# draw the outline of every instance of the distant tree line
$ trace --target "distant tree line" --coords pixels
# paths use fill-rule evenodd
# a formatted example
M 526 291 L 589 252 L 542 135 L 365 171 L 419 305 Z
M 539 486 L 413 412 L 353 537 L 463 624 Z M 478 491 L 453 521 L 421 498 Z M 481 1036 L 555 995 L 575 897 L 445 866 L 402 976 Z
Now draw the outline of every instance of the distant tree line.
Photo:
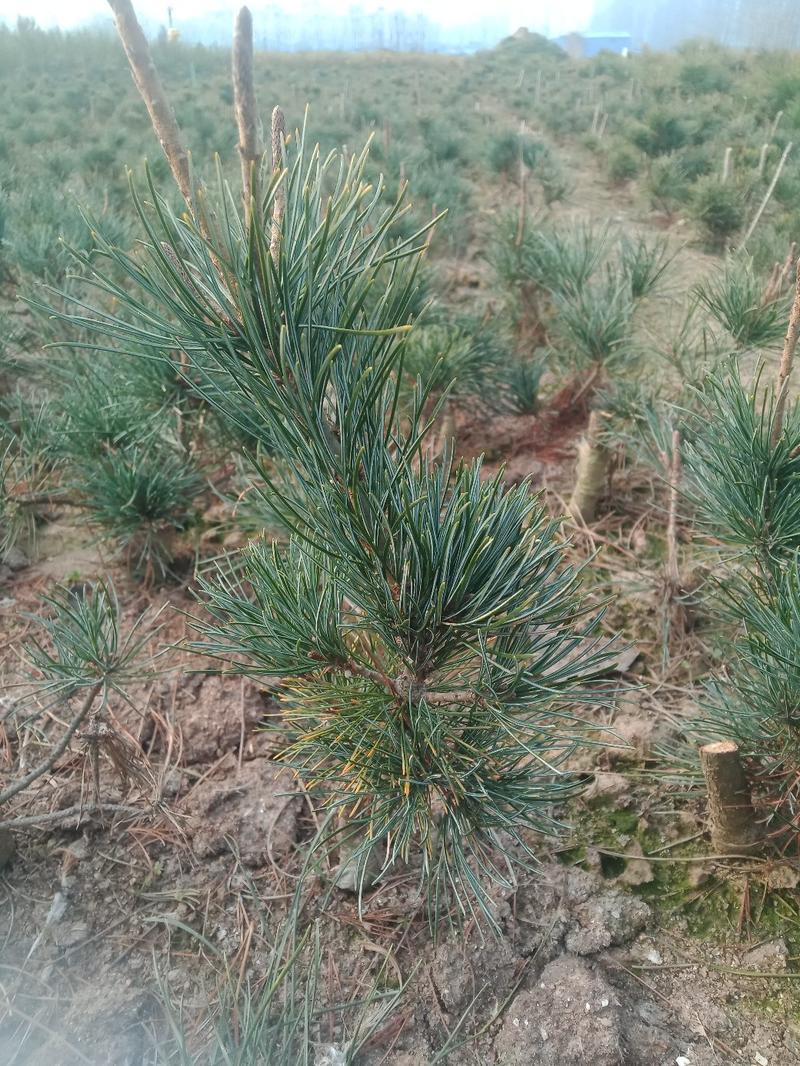
M 467 53 L 494 46 L 512 30 L 506 15 L 489 13 L 471 21 L 446 26 L 427 14 L 398 11 L 390 6 L 369 10 L 355 4 L 345 12 L 327 11 L 322 4 L 303 4 L 301 10 L 293 10 L 280 4 L 250 5 L 256 30 L 254 43 L 257 49 L 273 51 L 341 50 L 356 51 L 390 50 L 408 52 L 438 52 Z M 183 42 L 228 45 L 232 35 L 232 19 L 229 9 L 174 20 L 174 26 Z M 166 36 L 168 27 L 155 20 L 143 18 L 141 23 L 151 37 Z M 88 28 L 114 33 L 111 17 L 97 16 L 85 24 Z
M 595 32 L 610 31 L 630 33 L 636 44 L 661 49 L 671 48 L 690 38 L 705 37 L 733 47 L 778 48 L 800 48 L 800 11 L 797 0 L 648 0 L 599 0 L 589 28 Z

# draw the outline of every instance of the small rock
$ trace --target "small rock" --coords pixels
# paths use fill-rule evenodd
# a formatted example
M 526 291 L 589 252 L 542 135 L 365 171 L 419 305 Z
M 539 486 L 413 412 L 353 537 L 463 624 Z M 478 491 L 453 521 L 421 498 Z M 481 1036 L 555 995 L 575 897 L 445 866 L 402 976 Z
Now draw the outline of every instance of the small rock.
M 78 862 L 82 861 L 88 857 L 90 853 L 89 841 L 83 836 L 71 842 L 65 850 L 67 851 L 72 858 Z
M 90 934 L 89 926 L 84 921 L 77 921 L 66 926 L 59 928 L 54 937 L 55 942 L 62 947 L 70 947 L 78 945 L 89 938 Z
M 800 871 L 788 865 L 779 865 L 770 870 L 768 877 L 768 881 L 770 889 L 796 889 L 800 883 Z
M 29 558 L 17 547 L 13 545 L 7 549 L 3 557 L 3 563 L 12 571 L 17 571 L 26 568 L 29 564 Z
M 632 690 L 625 693 L 619 698 L 614 719 L 605 732 L 616 742 L 609 743 L 607 751 L 610 762 L 634 758 L 640 759 L 649 757 L 657 745 L 669 736 L 670 726 L 651 704 L 645 700 L 642 693 L 636 690 Z
M 180 770 L 173 768 L 167 772 L 164 779 L 162 789 L 164 795 L 173 798 L 179 795 L 183 786 L 184 777 Z
M 747 952 L 743 957 L 743 962 L 746 967 L 755 970 L 774 972 L 786 971 L 789 954 L 788 948 L 783 938 L 777 938 L 761 944 Z
M 210 762 L 227 752 L 238 752 L 243 739 L 250 735 L 267 713 L 267 703 L 258 688 L 249 680 L 234 676 L 209 675 L 197 677 L 183 687 L 177 715 L 183 742 L 183 757 L 187 764 Z
M 452 940 L 443 942 L 437 948 L 430 963 L 429 978 L 439 1002 L 452 1016 L 460 1017 L 483 987 L 499 998 L 512 986 L 519 959 L 506 939 L 498 940 L 489 940 L 475 953 L 465 953 L 462 945 Z
M 358 854 L 358 848 L 348 848 L 344 846 L 340 847 L 341 860 L 334 874 L 334 885 L 341 890 L 354 893 L 366 891 L 372 888 L 376 883 L 382 870 L 385 858 L 385 848 L 375 844 L 366 856 Z
M 635 886 L 650 883 L 654 880 L 652 864 L 648 862 L 638 841 L 634 841 L 626 850 L 626 855 L 630 856 L 624 871 L 617 880 L 621 883 L 631 886 Z
M 68 899 L 66 895 L 60 891 L 57 891 L 54 896 L 45 922 L 46 926 L 54 925 L 60 922 L 66 912 L 68 904 Z
M 187 802 L 190 819 L 187 831 L 191 835 L 194 854 L 199 858 L 209 858 L 228 853 L 234 846 L 245 866 L 258 867 L 271 862 L 280 862 L 293 852 L 297 841 L 298 817 L 303 804 L 303 796 L 296 788 L 289 772 L 270 760 L 256 759 L 245 763 L 237 773 L 228 775 L 224 780 L 209 778 L 194 788 Z
M 536 988 L 521 992 L 514 1000 L 495 1045 L 498 1061 L 505 1066 L 586 1066 L 618 1066 L 624 1037 L 618 997 L 603 975 L 586 962 L 571 956 L 562 956 L 544 967 Z
M 348 1060 L 347 1051 L 336 1045 L 323 1045 L 316 1050 L 314 1062 L 316 1066 L 346 1066 Z
M 609 772 L 603 772 L 597 771 L 592 783 L 583 794 L 583 799 L 587 802 L 612 800 L 618 800 L 630 794 L 630 784 L 627 778 L 621 774 Z
M 605 948 L 629 943 L 645 926 L 650 914 L 648 906 L 642 901 L 621 892 L 603 892 L 591 897 L 574 909 L 575 925 L 566 935 L 565 944 L 568 951 L 584 956 L 593 954 Z

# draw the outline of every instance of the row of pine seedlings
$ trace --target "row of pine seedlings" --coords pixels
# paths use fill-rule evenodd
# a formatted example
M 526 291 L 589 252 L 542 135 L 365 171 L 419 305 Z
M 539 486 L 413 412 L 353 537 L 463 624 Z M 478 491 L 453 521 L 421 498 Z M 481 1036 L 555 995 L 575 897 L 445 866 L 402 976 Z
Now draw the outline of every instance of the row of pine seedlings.
M 222 177 L 198 178 L 129 0 L 111 0 L 128 60 L 175 181 L 171 194 L 130 181 L 137 224 L 135 252 L 88 216 L 94 247 L 72 253 L 77 277 L 29 297 L 45 340 L 68 349 L 33 369 L 11 357 L 19 344 L 4 342 L 0 549 L 7 562 L 34 550 L 37 535 L 54 511 L 77 515 L 148 587 L 193 580 L 201 603 L 195 647 L 258 679 L 280 678 L 285 741 L 279 756 L 302 777 L 321 826 L 310 851 L 334 857 L 339 885 L 361 892 L 401 862 L 418 868 L 433 927 L 451 910 L 492 916 L 490 884 L 509 884 L 531 858 L 528 831 L 556 832 L 552 809 L 582 786 L 569 761 L 593 732 L 583 708 L 609 701 L 609 642 L 594 602 L 614 591 L 595 587 L 591 563 L 576 567 L 567 536 L 586 537 L 609 502 L 619 451 L 657 472 L 665 504 L 664 656 L 701 599 L 735 647 L 702 691 L 699 712 L 674 763 L 705 773 L 713 850 L 723 856 L 791 846 L 800 812 L 800 414 L 789 387 L 800 317 L 793 250 L 765 284 L 742 243 L 692 295 L 691 307 L 658 352 L 672 369 L 671 387 L 653 390 L 641 323 L 669 276 L 675 256 L 667 239 L 640 237 L 584 222 L 558 223 L 550 207 L 566 192 L 558 174 L 544 169 L 545 209 L 527 211 L 525 131 L 519 137 L 520 208 L 499 224 L 489 257 L 505 302 L 501 324 L 476 332 L 431 301 L 430 239 L 436 220 L 407 227 L 407 192 L 367 180 L 368 149 L 324 156 L 302 129 L 288 135 L 280 108 L 273 109 L 269 148 L 259 142 L 249 12 L 240 11 L 233 45 L 241 193 Z M 80 736 L 92 766 L 91 810 L 108 817 L 129 809 L 104 802 L 100 756 L 119 742 L 104 716 L 109 697 L 150 668 L 150 619 L 126 622 L 112 583 L 56 590 L 45 600 L 27 656 L 40 707 L 69 704 L 72 717 L 57 739 L 43 734 L 43 714 L 15 704 L 14 735 L 36 734 L 41 757 L 0 791 L 4 831 L 74 821 L 79 807 L 36 816 L 24 813 L 24 797 Z M 502 409 L 543 419 L 578 411 L 584 428 L 571 493 L 557 501 L 454 458 L 452 410 L 488 384 Z M 234 501 L 245 544 L 215 559 L 203 517 L 216 500 Z M 707 541 L 698 583 L 683 547 L 693 534 Z M 153 815 L 164 816 L 165 802 L 154 781 Z

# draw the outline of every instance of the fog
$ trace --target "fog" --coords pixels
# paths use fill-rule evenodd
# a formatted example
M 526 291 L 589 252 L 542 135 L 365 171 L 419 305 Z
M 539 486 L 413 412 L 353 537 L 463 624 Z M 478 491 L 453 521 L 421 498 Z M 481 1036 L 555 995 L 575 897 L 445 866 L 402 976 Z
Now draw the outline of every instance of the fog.
M 291 51 L 315 49 L 469 52 L 493 46 L 521 26 L 551 38 L 573 32 L 599 34 L 628 34 L 632 50 L 673 48 L 685 39 L 703 37 L 736 47 L 775 48 L 800 48 L 800 0 L 649 0 L 566 0 L 560 3 L 524 3 L 514 0 L 489 4 L 481 0 L 442 0 L 434 5 L 422 5 L 416 0 L 350 3 L 346 0 L 317 0 L 299 5 L 252 3 L 258 48 Z M 173 27 L 184 41 L 224 45 L 230 42 L 233 10 L 239 5 L 227 0 L 202 0 L 168 5 L 160 0 L 145 0 L 135 6 L 146 30 L 152 37 Z M 114 32 L 111 15 L 105 0 L 75 0 L 66 6 L 51 0 L 0 0 L 0 24 L 13 25 L 18 17 L 32 18 L 42 27 L 85 28 Z

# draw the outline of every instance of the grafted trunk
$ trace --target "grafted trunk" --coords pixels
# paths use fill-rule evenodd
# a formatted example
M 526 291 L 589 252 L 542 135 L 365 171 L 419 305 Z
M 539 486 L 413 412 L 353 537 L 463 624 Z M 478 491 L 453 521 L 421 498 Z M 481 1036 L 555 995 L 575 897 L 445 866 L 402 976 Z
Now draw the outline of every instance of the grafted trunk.
M 718 741 L 700 747 L 701 763 L 705 779 L 708 798 L 708 816 L 713 847 L 720 853 L 748 854 L 760 851 L 761 841 L 757 825 L 749 787 L 737 744 L 733 741 Z
M 604 415 L 598 411 L 592 411 L 585 436 L 579 444 L 575 485 L 568 506 L 568 512 L 577 521 L 588 523 L 594 519 L 598 504 L 605 490 L 611 458 L 611 453 L 601 440 L 601 435 Z

